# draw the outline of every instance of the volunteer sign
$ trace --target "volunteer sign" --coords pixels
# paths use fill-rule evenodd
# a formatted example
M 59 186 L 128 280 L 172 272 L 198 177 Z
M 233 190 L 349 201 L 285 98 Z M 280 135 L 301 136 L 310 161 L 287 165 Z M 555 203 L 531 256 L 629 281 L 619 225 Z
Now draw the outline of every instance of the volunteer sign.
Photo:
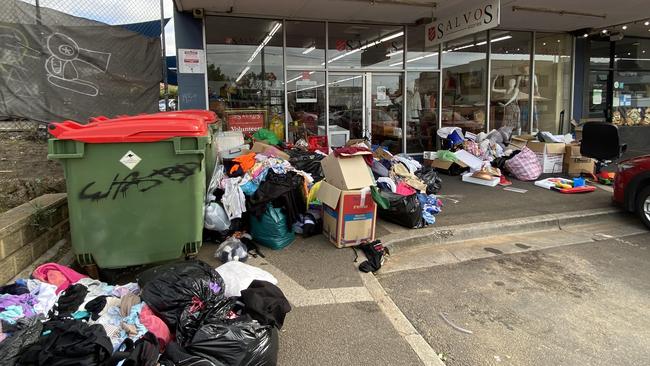
M 500 0 L 489 0 L 483 2 L 478 5 L 467 8 L 452 15 L 435 21 L 429 24 L 425 28 L 425 47 L 431 47 L 441 43 L 475 33 L 481 32 L 498 26 L 500 21 Z
M 205 55 L 204 50 L 200 49 L 179 49 L 178 52 L 179 61 L 178 64 L 178 72 L 181 73 L 199 74 L 205 72 Z

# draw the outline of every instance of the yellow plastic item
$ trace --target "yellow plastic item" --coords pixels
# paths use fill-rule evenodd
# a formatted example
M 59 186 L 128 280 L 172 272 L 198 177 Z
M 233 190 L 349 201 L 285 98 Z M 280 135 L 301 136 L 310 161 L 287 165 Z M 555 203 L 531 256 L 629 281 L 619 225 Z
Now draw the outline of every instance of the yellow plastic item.
M 312 202 L 318 201 L 317 200 L 316 196 L 320 187 L 322 181 L 319 181 L 312 186 L 309 192 L 307 199 L 307 205 L 309 208 L 309 204 Z
M 276 114 L 272 118 L 269 125 L 269 130 L 270 130 L 277 136 L 280 141 L 284 140 L 284 122 L 280 116 Z
M 556 187 L 564 189 L 569 189 L 573 188 L 571 184 L 562 183 L 558 182 L 556 182 L 555 185 Z

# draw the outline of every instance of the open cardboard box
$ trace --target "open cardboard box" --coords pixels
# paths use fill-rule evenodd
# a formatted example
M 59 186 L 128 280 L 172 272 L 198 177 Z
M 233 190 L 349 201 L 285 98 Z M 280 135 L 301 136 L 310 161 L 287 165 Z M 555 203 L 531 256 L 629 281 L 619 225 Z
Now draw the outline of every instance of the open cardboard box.
M 543 169 L 543 173 L 562 173 L 563 169 L 563 162 L 566 146 L 564 143 L 548 143 L 536 141 L 530 141 L 526 144 L 528 148 L 535 152 Z
M 285 160 L 289 160 L 290 156 L 289 155 L 278 148 L 272 145 L 256 141 L 253 145 L 250 151 L 261 154 L 265 154 L 265 153 L 268 149 L 272 149 L 274 155 Z
M 455 162 L 437 159 L 429 160 L 424 159 L 424 164 L 426 165 L 432 167 L 439 171 L 448 175 L 453 175 L 451 176 L 459 175 L 464 171 L 469 169 L 469 166 L 461 161 Z
M 365 162 L 363 156 L 353 156 L 342 158 L 338 158 L 332 154 L 321 160 L 321 164 L 324 176 L 328 183 L 341 190 L 352 190 L 364 188 L 375 184 L 373 177 L 369 168 Z
M 372 198 L 370 190 L 342 190 L 330 184 L 326 181 L 322 181 L 316 197 L 323 203 L 323 233 L 336 247 L 340 248 L 357 245 L 357 244 L 374 240 L 376 221 L 376 205 Z

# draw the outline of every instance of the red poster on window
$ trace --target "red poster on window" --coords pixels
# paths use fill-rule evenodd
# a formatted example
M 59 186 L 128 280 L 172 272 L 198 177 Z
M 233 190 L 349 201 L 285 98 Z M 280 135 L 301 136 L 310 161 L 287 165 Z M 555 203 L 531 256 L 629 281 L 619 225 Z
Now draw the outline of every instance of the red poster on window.
M 265 114 L 262 112 L 257 113 L 245 112 L 241 112 L 243 113 L 231 114 L 228 115 L 227 120 L 228 129 L 232 131 L 250 132 L 254 132 L 264 127 Z

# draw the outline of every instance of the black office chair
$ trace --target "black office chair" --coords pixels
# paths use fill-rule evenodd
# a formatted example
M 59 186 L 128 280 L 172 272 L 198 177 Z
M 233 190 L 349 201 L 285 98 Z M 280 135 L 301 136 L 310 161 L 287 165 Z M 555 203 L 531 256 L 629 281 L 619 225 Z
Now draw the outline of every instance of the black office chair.
M 613 161 L 620 158 L 627 148 L 627 144 L 621 144 L 618 129 L 614 124 L 607 122 L 589 122 L 583 125 L 581 148 L 580 151 L 582 156 L 592 158 L 596 160 L 596 175 L 600 173 L 602 169 Z

